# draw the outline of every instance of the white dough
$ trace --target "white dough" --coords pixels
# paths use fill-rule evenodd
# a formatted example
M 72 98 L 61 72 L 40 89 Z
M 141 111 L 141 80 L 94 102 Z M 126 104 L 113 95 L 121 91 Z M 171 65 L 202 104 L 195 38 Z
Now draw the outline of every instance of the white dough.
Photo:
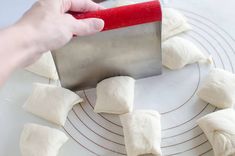
M 67 89 L 53 85 L 36 83 L 34 85 L 32 94 L 29 97 L 25 103 L 23 107 L 26 111 L 31 112 L 31 113 L 49 121 L 50 121 L 59 125 L 64 125 L 69 111 L 71 110 L 74 105 L 79 103 L 83 101 L 82 100 L 78 95 L 71 91 Z
M 64 133 L 56 129 L 53 129 L 48 127 L 35 124 L 25 124 L 21 135 L 20 142 L 20 148 L 22 156 L 55 156 L 58 154 L 59 150 L 64 143 L 67 142 L 68 138 Z
M 197 95 L 203 100 L 219 108 L 226 108 L 233 107 L 233 105 L 235 102 L 235 74 L 233 74 L 227 71 L 220 69 L 214 68 L 216 69 L 212 69 L 208 75 L 206 77 L 202 84 L 199 88 Z
M 56 68 L 51 52 L 47 52 L 43 54 L 39 60 L 38 60 L 33 64 L 25 68 L 26 70 L 41 76 L 55 80 L 56 80 L 60 79 L 58 78 L 58 74 Z
M 174 9 L 170 8 L 163 8 L 162 12 L 163 12 L 162 29 L 162 41 L 163 41 L 171 37 L 183 32 L 190 30 L 191 28 L 187 22 L 185 18 L 181 13 Z
M 199 62 L 205 62 L 211 64 L 212 64 L 212 60 L 210 56 L 208 57 L 206 57 L 196 45 L 190 41 L 182 38 L 180 37 L 173 37 L 163 42 L 162 47 L 162 61 L 163 65 L 173 70 L 183 68 L 185 65 L 194 63 Z
M 97 94 L 96 104 L 94 110 L 97 113 L 101 113 L 101 112 L 105 113 L 120 114 L 126 113 L 132 111 L 133 108 L 134 94 L 135 81 L 133 78 L 126 76 L 119 76 L 115 77 L 112 77 L 104 80 L 97 84 L 96 92 Z
M 206 135 L 213 148 L 215 156 L 234 156 L 235 154 L 235 111 L 232 109 L 227 109 L 219 111 L 218 111 L 205 116 L 198 120 L 199 125 Z
M 127 153 L 128 156 L 138 156 L 146 154 L 153 154 L 159 156 L 161 155 L 161 150 L 160 146 L 161 142 L 161 130 L 160 115 L 157 111 L 151 110 L 136 110 L 134 112 L 122 115 L 120 115 L 121 122 L 123 127 L 124 136 Z

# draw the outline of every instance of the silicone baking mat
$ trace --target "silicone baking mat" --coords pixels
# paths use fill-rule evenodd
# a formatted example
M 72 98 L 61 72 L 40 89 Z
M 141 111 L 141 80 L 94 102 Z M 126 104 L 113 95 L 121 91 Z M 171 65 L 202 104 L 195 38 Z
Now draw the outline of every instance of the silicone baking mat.
M 194 64 L 185 67 L 181 70 L 175 71 L 164 69 L 161 76 L 140 80 L 136 82 L 135 103 L 135 109 L 154 109 L 159 111 L 162 116 L 162 147 L 163 155 L 168 156 L 196 156 L 200 155 L 207 156 L 212 156 L 213 152 L 210 145 L 205 136 L 197 125 L 195 120 L 211 112 L 216 111 L 216 108 L 198 99 L 196 92 L 209 68 L 208 66 L 201 64 Z M 234 28 L 235 22 L 234 18 L 235 14 L 234 10 L 235 0 L 228 0 L 224 1 L 218 0 L 165 0 L 161 3 L 166 7 L 176 8 L 187 17 L 192 27 L 192 31 L 179 35 L 194 42 L 207 55 L 212 55 L 215 67 L 222 68 L 234 73 L 235 65 L 235 30 Z M 59 156 L 122 156 L 126 154 L 124 144 L 122 128 L 118 117 L 113 115 L 101 114 L 92 113 L 95 102 L 95 89 L 78 92 L 86 100 L 83 104 L 75 106 L 69 114 L 66 124 L 62 129 L 70 138 L 57 155 Z M 0 155 L 7 156 L 20 156 L 19 142 L 22 129 L 24 124 L 30 122 L 54 127 L 56 126 L 23 110 L 22 106 L 32 91 L 32 83 L 36 82 L 47 83 L 55 83 L 49 80 L 25 71 L 17 71 L 0 90 L 0 126 L 1 124 L 0 133 Z M 0 11 L 5 13 L 0 15 L 8 14 L 9 18 L 2 18 L 6 24 L 17 19 L 33 2 L 33 0 L 23 1 L 16 1 L 10 0 L 2 2 L 10 7 L 4 7 Z M 8 12 L 14 3 L 19 3 L 13 12 Z M 113 5 L 116 1 L 107 1 L 105 5 Z M 1 21 L 1 26 L 5 23 Z
M 207 139 L 202 131 L 196 124 L 196 120 L 209 113 L 216 111 L 217 108 L 198 99 L 196 93 L 204 77 L 210 68 L 209 66 L 201 64 L 191 64 L 180 70 L 174 71 L 163 69 L 163 75 L 140 80 L 137 81 L 136 86 L 134 109 L 153 109 L 161 112 L 162 132 L 162 142 L 161 146 L 164 156 L 193 156 L 204 155 L 213 156 L 213 151 Z M 86 101 L 80 105 L 75 106 L 70 113 L 64 129 L 70 137 L 76 141 L 78 146 L 85 148 L 89 154 L 94 155 L 107 156 L 126 155 L 124 142 L 124 138 L 120 121 L 117 115 L 99 114 L 94 113 L 93 110 L 95 103 L 95 89 L 79 91 L 78 94 Z M 197 44 L 206 55 L 212 55 L 214 64 L 212 67 L 218 67 L 234 73 L 235 65 L 235 42 L 232 36 L 225 30 L 219 26 L 205 14 L 201 14 L 192 10 L 188 7 L 184 8 L 171 5 L 170 0 L 162 2 L 165 7 L 172 7 L 177 9 L 187 17 L 188 21 L 192 27 L 192 30 L 179 36 L 181 36 L 190 40 Z

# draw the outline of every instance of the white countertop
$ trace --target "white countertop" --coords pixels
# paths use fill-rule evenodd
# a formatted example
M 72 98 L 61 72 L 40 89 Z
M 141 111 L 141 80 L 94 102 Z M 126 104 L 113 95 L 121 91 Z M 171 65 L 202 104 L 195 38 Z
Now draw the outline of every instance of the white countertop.
M 196 156 L 205 153 L 204 155 L 212 156 L 211 147 L 201 130 L 195 124 L 196 119 L 206 114 L 217 109 L 199 100 L 194 94 L 208 70 L 207 66 L 194 64 L 186 67 L 178 71 L 170 71 L 165 69 L 161 76 L 149 78 L 144 80 L 137 81 L 136 88 L 135 105 L 135 109 L 146 108 L 157 109 L 162 115 L 162 119 L 163 133 L 162 148 L 164 155 L 187 155 Z M 215 62 L 215 66 L 233 72 L 235 71 L 235 31 L 234 27 L 235 23 L 235 13 L 234 8 L 235 4 L 235 0 L 227 0 L 223 1 L 219 0 L 165 0 L 162 4 L 177 8 L 189 19 L 189 23 L 193 26 L 193 31 L 186 34 L 182 35 L 196 43 L 206 54 L 212 54 Z M 63 147 L 58 156 L 93 156 L 95 155 L 110 156 L 122 155 L 116 153 L 125 153 L 123 144 L 122 131 L 119 120 L 116 116 L 104 115 L 101 116 L 93 113 L 92 108 L 95 98 L 93 89 L 80 93 L 86 102 L 82 105 L 76 106 L 69 116 L 70 122 L 68 121 L 64 128 L 72 137 Z M 0 90 L 0 155 L 7 156 L 19 156 L 19 137 L 24 123 L 33 122 L 51 126 L 53 125 L 30 114 L 25 112 L 21 107 L 31 91 L 33 82 L 51 83 L 49 80 L 22 70 L 16 72 Z M 19 18 L 26 9 L 30 7 L 34 0 L 25 0 L 15 1 L 11 0 L 5 1 L 1 0 L 0 15 L 0 27 L 4 27 L 11 24 Z M 92 129 L 96 129 L 95 133 Z

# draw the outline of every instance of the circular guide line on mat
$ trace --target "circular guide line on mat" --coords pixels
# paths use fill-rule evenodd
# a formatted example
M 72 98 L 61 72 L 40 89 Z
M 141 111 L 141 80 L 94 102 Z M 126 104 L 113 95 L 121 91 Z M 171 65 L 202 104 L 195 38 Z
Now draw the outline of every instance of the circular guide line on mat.
M 200 19 L 204 19 L 205 20 L 209 23 L 213 24 L 216 28 L 220 29 L 220 31 L 224 32 L 234 43 L 235 41 L 235 39 L 226 31 L 217 24 L 208 18 L 207 18 L 196 13 L 191 11 L 179 8 L 175 8 L 182 11 L 188 13 L 192 14 L 200 18 Z M 235 54 L 235 50 L 234 49 L 231 45 L 221 33 L 218 33 L 219 36 L 225 41 L 228 46 L 229 44 L 229 46 L 234 54 Z M 208 28 L 210 28 L 209 24 L 208 26 L 207 24 Z
M 71 124 L 73 127 L 74 128 L 84 137 L 91 142 L 100 147 L 108 151 L 113 152 L 117 154 L 123 155 L 127 155 L 124 153 L 122 153 L 118 151 L 111 149 L 108 148 L 95 142 L 92 140 L 87 136 L 80 131 L 73 123 L 74 122 L 71 122 L 71 120 L 68 118 L 67 118 L 69 122 L 69 123 L 72 123 Z
M 99 133 L 95 132 L 95 130 L 94 130 L 87 125 L 84 121 L 81 120 L 83 119 L 80 119 L 79 115 L 76 113 L 74 109 L 73 110 L 73 111 L 78 120 L 83 123 L 84 126 L 85 124 L 85 127 L 97 135 L 103 139 L 104 139 L 113 143 L 117 144 L 118 145 L 125 146 L 125 145 L 116 141 L 114 141 L 106 137 L 101 135 L 102 134 L 97 134 Z
M 86 114 L 88 118 L 92 120 L 95 124 L 101 127 L 107 131 L 112 133 L 121 137 L 123 137 L 123 134 L 120 134 L 116 132 L 114 132 L 104 126 L 102 126 L 102 125 L 97 122 L 99 121 L 97 121 L 90 116 L 88 112 L 84 110 L 83 106 L 81 104 L 81 108 L 85 114 Z

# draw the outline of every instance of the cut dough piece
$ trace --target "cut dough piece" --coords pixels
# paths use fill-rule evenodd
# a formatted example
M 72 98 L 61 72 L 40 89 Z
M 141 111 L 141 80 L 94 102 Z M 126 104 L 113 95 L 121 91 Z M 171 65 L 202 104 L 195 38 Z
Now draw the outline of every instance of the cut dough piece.
M 212 64 L 212 60 L 211 56 L 207 57 L 206 57 L 196 45 L 190 41 L 182 38 L 180 37 L 173 37 L 163 42 L 162 49 L 162 61 L 163 65 L 173 70 L 183 68 L 185 65 L 194 63 L 199 62 L 205 62 L 211 64 Z
M 26 70 L 41 76 L 55 80 L 56 80 L 60 79 L 58 78 L 58 74 L 56 68 L 51 52 L 47 52 L 43 54 L 39 60 L 38 60 L 33 64 L 25 68 Z
M 220 69 L 215 68 L 217 69 L 212 69 L 199 88 L 198 92 L 197 93 L 198 96 L 205 101 L 219 108 L 226 108 L 233 107 L 233 105 L 235 102 L 235 74 L 233 74 L 227 71 Z
M 64 143 L 67 142 L 68 138 L 64 133 L 56 129 L 53 129 L 48 127 L 35 124 L 25 124 L 21 135 L 20 142 L 20 148 L 22 156 L 55 156 L 58 154 L 59 150 Z
M 105 113 L 118 114 L 122 114 L 130 112 L 133 108 L 134 94 L 135 81 L 133 78 L 126 76 L 116 76 L 118 77 L 114 77 L 106 79 L 97 84 L 97 91 L 96 89 L 97 95 L 96 104 L 94 110 L 97 113 L 101 113 L 101 112 Z
M 235 111 L 232 109 L 227 109 L 219 111 L 218 111 L 205 116 L 198 120 L 199 125 L 206 135 L 213 148 L 215 156 L 234 156 L 235 154 Z
M 33 88 L 33 92 L 32 93 L 27 100 L 24 105 L 23 108 L 27 111 L 42 118 L 57 124 L 59 125 L 63 125 L 65 124 L 68 113 L 72 108 L 75 104 L 82 102 L 82 100 L 78 95 L 71 91 L 67 89 L 52 85 L 46 84 L 35 83 Z
M 121 122 L 123 127 L 124 136 L 127 153 L 128 156 L 138 156 L 146 154 L 153 154 L 159 156 L 161 155 L 161 151 L 160 147 L 161 141 L 161 130 L 160 115 L 157 111 L 151 110 L 136 110 L 134 112 L 122 115 L 120 115 Z
M 187 31 L 191 29 L 190 25 L 187 23 L 186 19 L 181 13 L 174 9 L 170 8 L 165 8 L 161 11 L 163 11 L 162 30 L 162 41 L 163 41 L 171 37 L 183 32 Z

